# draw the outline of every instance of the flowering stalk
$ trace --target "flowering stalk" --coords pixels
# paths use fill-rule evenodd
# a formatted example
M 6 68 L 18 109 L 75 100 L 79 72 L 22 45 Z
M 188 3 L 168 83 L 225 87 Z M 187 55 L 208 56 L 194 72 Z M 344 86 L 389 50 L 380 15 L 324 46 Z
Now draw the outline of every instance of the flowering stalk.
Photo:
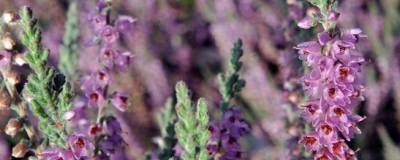
M 358 99 L 364 100 L 362 94 L 364 87 L 361 83 L 361 66 L 364 61 L 362 57 L 356 55 L 355 47 L 359 40 L 365 36 L 360 29 L 353 29 L 347 30 L 340 34 L 335 29 L 337 19 L 339 15 L 336 11 L 337 1 L 331 1 L 310 0 L 311 3 L 320 9 L 322 15 L 315 15 L 314 19 L 323 25 L 324 31 L 318 34 L 318 41 L 303 42 L 295 48 L 299 50 L 300 58 L 311 68 L 309 72 L 304 75 L 302 79 L 308 98 L 307 102 L 300 107 L 303 108 L 302 117 L 312 124 L 314 131 L 308 133 L 301 138 L 300 143 L 304 144 L 307 151 L 315 153 L 315 159 L 321 160 L 324 159 L 356 159 L 355 153 L 345 142 L 345 140 L 350 141 L 355 135 L 362 133 L 356 124 L 366 118 L 355 114 L 352 110 Z
M 40 44 L 41 37 L 41 33 L 37 25 L 37 20 L 32 17 L 32 12 L 29 8 L 25 7 L 20 12 L 21 19 L 20 24 L 22 31 L 21 40 L 28 50 L 28 52 L 25 57 L 27 62 L 33 71 L 33 73 L 28 77 L 28 81 L 24 88 L 30 99 L 29 103 L 32 111 L 39 120 L 39 128 L 49 142 L 61 147 L 66 147 L 66 141 L 67 135 L 65 127 L 65 121 L 59 118 L 63 116 L 64 112 L 70 108 L 70 95 L 69 97 L 70 88 L 68 84 L 64 81 L 63 76 L 56 73 L 55 70 L 47 65 L 47 59 L 50 51 L 46 49 Z
M 110 16 L 111 2 L 100 0 L 97 5 L 97 14 L 93 15 L 89 20 L 93 26 L 93 30 L 101 48 L 100 53 L 97 58 L 98 66 L 97 70 L 90 74 L 82 76 L 80 87 L 84 96 L 82 97 L 84 104 L 66 112 L 63 117 L 66 121 L 77 122 L 83 120 L 89 123 L 78 125 L 81 129 L 77 129 L 73 134 L 69 135 L 67 140 L 68 144 L 68 148 L 64 149 L 57 148 L 53 149 L 47 149 L 41 153 L 42 157 L 50 159 L 67 159 L 70 157 L 77 159 L 96 158 L 101 159 L 125 159 L 125 143 L 121 135 L 122 129 L 117 119 L 113 116 L 106 113 L 111 106 L 120 111 L 126 111 L 129 105 L 128 96 L 126 92 L 117 91 L 110 93 L 112 81 L 111 76 L 112 71 L 117 71 L 126 69 L 129 64 L 131 56 L 129 52 L 119 52 L 113 48 L 117 41 L 122 30 L 120 30 L 121 26 L 127 28 L 131 25 L 131 18 L 126 16 L 122 20 L 118 19 L 115 24 L 111 21 Z M 97 116 L 95 121 L 87 121 L 85 113 L 88 107 L 97 109 Z M 68 32 L 66 40 L 71 51 L 76 49 L 76 37 L 68 37 Z M 60 94 L 64 96 L 68 96 L 68 94 Z
M 78 59 L 77 42 L 79 34 L 78 25 L 78 8 L 77 3 L 76 1 L 72 1 L 69 5 L 67 16 L 67 20 L 65 26 L 65 31 L 63 41 L 63 45 L 60 46 L 60 51 L 59 66 L 58 66 L 61 72 L 65 75 L 66 79 L 71 81 L 76 80 L 79 76 L 79 74 L 77 74 L 77 63 Z
M 229 102 L 232 97 L 240 92 L 240 90 L 245 86 L 245 81 L 239 77 L 238 73 L 242 65 L 240 59 L 243 54 L 242 41 L 239 39 L 234 45 L 232 49 L 232 56 L 228 67 L 228 71 L 219 75 L 219 91 L 223 98 L 221 101 L 221 110 L 223 114 L 220 121 L 214 121 L 209 124 L 208 129 L 210 133 L 210 137 L 208 141 L 207 148 L 208 154 L 219 159 L 241 159 L 245 157 L 240 145 L 240 138 L 248 133 L 250 129 L 248 123 L 242 118 L 241 113 L 238 107 L 233 107 Z
M 176 93 L 177 102 L 176 109 L 178 117 L 178 121 L 175 126 L 176 133 L 179 144 L 183 147 L 184 151 L 181 157 L 185 160 L 207 160 L 208 158 L 206 147 L 206 144 L 209 137 L 209 133 L 203 131 L 207 130 L 209 118 L 207 114 L 208 110 L 207 103 L 203 98 L 198 99 L 195 111 L 189 96 L 189 92 L 184 82 L 178 82 L 175 87 Z

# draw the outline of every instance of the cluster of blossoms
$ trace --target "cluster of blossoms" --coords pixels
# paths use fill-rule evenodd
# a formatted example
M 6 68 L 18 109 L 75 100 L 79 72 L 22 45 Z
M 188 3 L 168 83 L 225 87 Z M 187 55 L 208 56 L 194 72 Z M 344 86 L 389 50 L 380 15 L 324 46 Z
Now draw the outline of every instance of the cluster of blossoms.
M 130 17 L 126 16 L 122 16 L 112 23 L 109 16 L 110 3 L 101 0 L 97 5 L 98 14 L 90 16 L 89 20 L 99 43 L 101 47 L 97 60 L 99 65 L 98 70 L 88 75 L 85 75 L 81 78 L 80 85 L 81 90 L 85 96 L 76 99 L 74 109 L 66 113 L 64 118 L 66 119 L 77 127 L 78 133 L 69 136 L 68 141 L 69 149 L 57 149 L 45 151 L 39 155 L 46 159 L 62 159 L 66 160 L 73 159 L 89 159 L 94 157 L 100 160 L 117 159 L 125 159 L 124 150 L 125 143 L 121 135 L 122 130 L 120 125 L 116 118 L 112 116 L 106 116 L 104 113 L 108 106 L 112 105 L 118 110 L 122 112 L 126 111 L 128 105 L 128 96 L 126 92 L 120 91 L 109 93 L 111 82 L 111 75 L 113 71 L 122 71 L 127 69 L 132 57 L 130 52 L 120 52 L 114 48 L 121 33 L 126 32 L 131 29 L 131 26 L 134 20 Z M 91 122 L 87 120 L 86 109 L 89 108 L 96 109 L 98 113 L 97 116 L 97 121 Z
M 37 155 L 39 159 L 52 160 L 64 160 L 87 159 L 105 160 L 114 159 L 124 159 L 123 148 L 122 144 L 126 144 L 125 143 L 120 135 L 122 131 L 121 127 L 118 121 L 113 117 L 105 117 L 101 122 L 102 125 L 98 124 L 94 127 L 89 128 L 89 130 L 87 134 L 82 133 L 69 136 L 68 141 L 69 149 L 49 149 L 38 154 Z M 97 136 L 99 142 L 95 146 L 94 139 Z M 94 152 L 99 149 L 99 152 Z
M 345 140 L 350 141 L 355 135 L 361 132 L 356 124 L 366 118 L 357 115 L 352 111 L 358 100 L 364 100 L 362 94 L 364 90 L 360 76 L 361 70 L 361 66 L 364 60 L 361 56 L 357 56 L 355 48 L 360 39 L 366 37 L 360 29 L 348 29 L 341 34 L 325 31 L 318 34 L 318 41 L 303 42 L 296 47 L 299 51 L 300 57 L 311 69 L 302 79 L 308 97 L 308 101 L 300 107 L 303 108 L 302 117 L 312 124 L 314 131 L 305 135 L 301 138 L 300 142 L 303 143 L 308 151 L 316 153 L 315 159 L 321 160 L 344 159 L 356 159 L 355 153 L 345 142 Z M 339 16 L 336 12 L 335 19 Z
M 211 122 L 208 128 L 210 135 L 209 141 L 207 147 L 208 152 L 210 156 L 213 155 L 220 156 L 220 160 L 225 160 L 240 159 L 244 158 L 244 154 L 242 150 L 239 142 L 241 137 L 249 133 L 250 130 L 249 125 L 241 116 L 241 112 L 237 107 L 233 107 L 228 109 L 224 112 L 223 117 L 221 122 Z

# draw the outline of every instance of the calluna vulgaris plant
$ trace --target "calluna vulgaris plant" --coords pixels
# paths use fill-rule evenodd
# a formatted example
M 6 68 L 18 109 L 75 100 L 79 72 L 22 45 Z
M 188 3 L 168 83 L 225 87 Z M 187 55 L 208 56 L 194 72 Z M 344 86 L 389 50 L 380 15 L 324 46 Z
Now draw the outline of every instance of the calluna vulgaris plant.
M 163 0 L 144 1 L 140 0 L 115 1 L 111 0 L 42 0 L 52 2 L 51 7 L 34 13 L 29 7 L 22 7 L 18 13 L 7 11 L 3 13 L 0 22 L 0 114 L 5 116 L 0 121 L 4 126 L 0 135 L 0 159 L 57 160 L 125 160 L 129 159 L 166 160 L 227 160 L 250 159 L 283 159 L 349 160 L 357 159 L 356 149 L 349 144 L 360 131 L 357 124 L 366 118 L 356 114 L 355 108 L 368 92 L 364 94 L 364 75 L 363 69 L 364 59 L 358 52 L 359 41 L 367 36 L 359 28 L 343 30 L 337 25 L 340 14 L 337 9 L 339 0 L 270 0 L 266 1 L 194 0 L 167 1 Z M 383 26 L 366 26 L 373 52 L 394 52 L 400 48 L 400 41 L 397 36 L 396 22 L 398 4 L 393 0 L 374 1 L 354 0 L 355 6 L 343 5 L 342 14 L 351 8 L 364 7 L 363 11 L 377 10 L 373 16 L 379 17 L 381 12 L 387 17 Z M 390 74 L 389 69 L 398 70 L 396 54 L 385 54 L 370 70 L 377 71 L 379 78 L 368 83 L 384 81 L 385 87 L 374 90 L 398 97 L 397 72 Z M 366 135 L 379 133 L 385 150 L 383 155 L 386 159 L 398 156 L 396 141 L 390 141 L 394 129 L 366 127 Z M 247 82 L 240 74 L 242 68 L 243 42 L 239 39 L 232 46 L 230 60 L 216 54 L 216 50 L 225 50 L 230 40 L 239 35 L 244 37 L 247 51 L 253 53 L 246 57 L 248 76 Z M 168 95 L 168 83 L 174 82 L 178 77 L 183 77 L 188 83 L 180 81 L 171 89 L 174 94 L 166 100 L 164 108 L 157 107 Z M 0 1 L 0 9 L 8 9 L 10 4 L 17 6 L 25 2 L 9 0 L 5 2 Z M 141 17 L 140 22 L 133 26 L 136 20 L 126 15 L 113 14 L 116 10 Z M 220 62 L 227 61 L 226 69 L 215 78 L 210 77 L 221 67 Z M 384 98 L 374 100 L 374 94 L 366 106 L 377 106 Z M 192 94 L 189 88 L 208 97 L 209 101 L 203 98 L 193 101 L 197 94 Z M 135 66 L 130 66 L 133 56 L 125 47 L 136 50 Z M 150 115 L 155 115 L 160 135 L 153 138 L 157 129 Z M 298 52 L 300 61 L 295 57 L 291 59 L 289 50 Z M 370 112 L 366 108 L 370 122 L 378 122 Z M 313 40 L 304 42 L 315 31 L 319 32 Z M 41 15 L 48 20 L 41 23 L 34 14 Z M 363 149 L 359 157 L 370 156 L 367 149 Z M 33 8 L 46 3 L 27 2 Z M 287 112 L 281 108 L 268 108 L 264 105 L 284 106 Z M 145 150 L 153 149 L 152 141 L 158 148 L 144 155 Z M 367 13 L 355 13 L 365 20 Z M 345 21 L 358 18 L 345 15 Z M 294 109 L 299 106 L 301 114 L 295 114 Z M 292 42 L 301 42 L 292 49 Z M 90 63 L 83 62 L 84 58 L 90 59 Z M 356 145 L 365 146 L 364 140 Z M 305 92 L 299 93 L 302 84 Z M 217 86 L 210 85 L 214 79 Z M 368 91 L 375 93 L 370 85 Z M 251 131 L 250 125 L 258 127 Z M 129 80 L 121 79 L 132 75 Z M 62 16 L 68 7 L 64 20 Z M 132 86 L 122 88 L 121 84 Z M 377 43 L 382 36 L 382 44 Z M 131 109 L 136 112 L 126 113 Z M 45 29 L 41 31 L 40 23 Z M 303 75 L 299 80 L 297 74 Z M 246 85 L 249 89 L 243 90 Z
M 219 84 L 219 91 L 223 98 L 220 104 L 220 108 L 223 114 L 219 121 L 214 121 L 209 123 L 208 129 L 210 133 L 210 137 L 207 146 L 208 153 L 214 157 L 224 160 L 235 159 L 241 159 L 245 157 L 245 155 L 241 148 L 240 142 L 240 138 L 247 134 L 250 130 L 248 123 L 243 119 L 239 108 L 234 106 L 230 105 L 230 101 L 233 97 L 239 93 L 241 89 L 245 86 L 245 81 L 239 77 L 238 73 L 241 68 L 242 64 L 239 59 L 243 56 L 242 41 L 238 40 L 234 45 L 232 49 L 232 54 L 228 68 L 227 72 L 223 73 L 218 76 Z
M 312 0 L 309 2 L 319 8 L 320 12 L 312 17 L 307 17 L 298 24 L 302 28 L 309 28 L 316 25 L 318 22 L 322 24 L 324 31 L 318 34 L 318 41 L 303 42 L 295 47 L 299 50 L 300 58 L 311 68 L 302 79 L 308 98 L 306 104 L 302 105 L 303 110 L 302 115 L 313 126 L 314 130 L 303 136 L 300 141 L 305 145 L 307 151 L 315 153 L 315 159 L 321 160 L 338 159 L 356 159 L 355 152 L 347 145 L 345 141 L 350 141 L 355 135 L 362 133 L 356 124 L 366 118 L 353 114 L 353 109 L 358 100 L 363 99 L 362 94 L 364 90 L 361 78 L 361 66 L 364 61 L 362 57 L 357 55 L 355 48 L 359 40 L 365 36 L 360 29 L 351 29 L 340 32 L 336 27 L 336 21 L 340 14 L 336 11 L 337 1 L 333 0 L 326 1 Z

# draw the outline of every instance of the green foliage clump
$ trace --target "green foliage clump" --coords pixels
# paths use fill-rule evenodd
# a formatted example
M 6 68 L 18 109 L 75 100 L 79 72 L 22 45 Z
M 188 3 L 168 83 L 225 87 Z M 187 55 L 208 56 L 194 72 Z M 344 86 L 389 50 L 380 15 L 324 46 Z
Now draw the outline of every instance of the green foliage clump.
M 67 147 L 66 143 L 67 135 L 65 125 L 65 121 L 62 117 L 67 110 L 71 108 L 71 102 L 72 94 L 71 88 L 68 83 L 65 82 L 65 78 L 63 75 L 59 74 L 52 68 L 48 66 L 47 61 L 49 53 L 49 50 L 45 48 L 41 45 L 41 33 L 37 24 L 37 20 L 33 17 L 32 12 L 28 7 L 24 7 L 20 13 L 21 20 L 20 25 L 22 29 L 21 41 L 27 49 L 27 52 L 25 57 L 27 62 L 33 71 L 33 74 L 29 75 L 28 80 L 24 88 L 24 92 L 29 96 L 24 98 L 28 100 L 30 109 L 39 120 L 39 128 L 44 138 L 48 140 L 52 144 L 62 147 Z
M 75 80 L 80 76 L 77 73 L 78 53 L 77 42 L 79 34 L 78 25 L 78 8 L 77 3 L 76 1 L 72 1 L 69 6 L 67 16 L 67 20 L 65 24 L 65 31 L 63 39 L 63 43 L 60 47 L 59 68 L 61 72 L 65 75 L 66 79 L 71 80 Z
M 177 142 L 177 139 L 175 138 L 176 132 L 175 134 L 174 126 L 176 118 L 175 111 L 173 105 L 173 100 L 170 98 L 168 98 L 164 108 L 161 113 L 157 114 L 157 121 L 161 129 L 162 143 L 163 144 L 159 144 L 159 146 L 161 150 L 159 154 L 158 153 L 158 158 L 161 160 L 168 160 L 174 157 L 174 153 L 173 149 Z
M 189 91 L 187 87 L 184 82 L 178 82 L 175 87 L 176 93 L 177 102 L 176 106 L 176 110 L 178 117 L 178 121 L 175 126 L 176 133 L 179 144 L 184 148 L 184 152 L 181 159 L 188 160 L 207 160 L 208 156 L 206 148 L 206 144 L 209 138 L 209 134 L 207 130 L 208 126 L 209 118 L 207 113 L 208 111 L 207 103 L 205 99 L 201 98 L 197 101 L 196 107 L 195 108 L 189 96 Z

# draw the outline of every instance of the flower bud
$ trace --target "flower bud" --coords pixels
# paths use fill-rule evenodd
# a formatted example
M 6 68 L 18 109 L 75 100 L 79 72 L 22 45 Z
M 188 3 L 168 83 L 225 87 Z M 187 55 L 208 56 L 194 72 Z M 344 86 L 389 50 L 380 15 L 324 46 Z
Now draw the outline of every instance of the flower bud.
M 24 54 L 20 53 L 21 54 L 16 54 L 13 59 L 13 63 L 19 66 L 22 66 L 28 62 L 25 61 Z
M 17 119 L 13 118 L 9 120 L 5 128 L 5 130 L 4 128 L 6 134 L 12 136 L 10 137 L 14 137 L 19 131 L 22 127 L 22 125 L 20 121 Z
M 25 156 L 29 149 L 28 148 L 28 142 L 25 140 L 21 140 L 18 144 L 13 147 L 12 152 L 12 157 L 19 158 L 23 158 Z
M 32 101 L 32 95 L 30 95 L 25 89 L 22 93 L 22 95 L 25 101 L 29 103 Z
M 306 17 L 299 21 L 297 25 L 299 25 L 297 26 L 304 29 L 308 29 L 315 25 L 311 17 L 306 16 Z
M 2 87 L 1 89 L 0 87 L 0 110 L 4 110 L 10 108 L 11 102 L 11 97 L 6 89 Z
M 64 118 L 65 120 L 69 121 L 73 119 L 75 117 L 76 113 L 73 111 L 67 111 L 66 113 L 65 111 Z
M 21 80 L 21 78 L 19 74 L 15 71 L 11 71 L 7 73 L 6 72 L 6 77 L 5 77 L 7 82 L 12 85 L 18 84 Z
M 339 17 L 340 15 L 341 14 L 335 11 L 329 11 L 328 14 L 328 20 L 332 21 L 336 21 Z
M 289 102 L 294 103 L 298 103 L 299 102 L 301 97 L 300 97 L 299 93 L 295 92 L 293 92 L 289 94 L 288 97 Z
M 14 39 L 13 39 L 9 36 L 4 37 L 1 41 L 1 42 L 3 46 L 6 50 L 11 50 L 15 47 L 16 43 Z
M 18 17 L 15 13 L 9 12 L 4 12 L 2 16 L 4 22 L 8 24 L 15 22 L 18 18 Z

